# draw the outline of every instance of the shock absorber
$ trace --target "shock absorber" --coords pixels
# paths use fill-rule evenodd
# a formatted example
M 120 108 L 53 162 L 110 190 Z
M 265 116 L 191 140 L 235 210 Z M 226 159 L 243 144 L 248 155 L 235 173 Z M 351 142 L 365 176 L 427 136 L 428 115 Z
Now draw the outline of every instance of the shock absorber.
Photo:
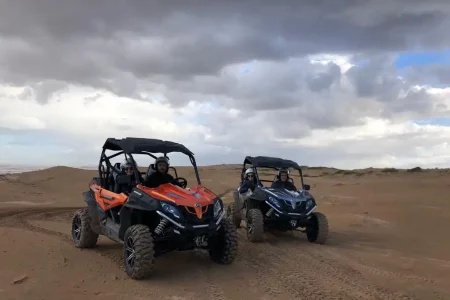
M 162 217 L 160 222 L 156 227 L 154 231 L 155 233 L 159 235 L 162 234 L 165 228 L 169 222 L 167 219 L 163 218 Z

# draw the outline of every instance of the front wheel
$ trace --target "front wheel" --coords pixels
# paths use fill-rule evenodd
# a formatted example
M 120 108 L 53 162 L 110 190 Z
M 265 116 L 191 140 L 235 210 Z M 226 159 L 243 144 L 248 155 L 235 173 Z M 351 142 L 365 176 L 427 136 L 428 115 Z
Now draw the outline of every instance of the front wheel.
M 261 210 L 257 209 L 250 209 L 247 214 L 247 225 L 246 229 L 247 233 L 247 237 L 250 242 L 258 242 L 263 240 L 264 230 L 264 223 L 263 216 Z
M 136 225 L 130 226 L 125 233 L 123 248 L 125 270 L 129 277 L 139 280 L 144 279 L 150 276 L 153 270 L 154 262 L 154 244 L 152 235 L 148 226 L 138 224 L 140 225 Z
M 319 212 L 314 212 L 311 217 L 310 222 L 307 226 L 306 231 L 307 238 L 309 242 L 320 244 L 324 244 L 327 241 L 329 228 L 327 217 L 323 214 Z
M 91 230 L 91 220 L 89 215 L 88 208 L 82 208 L 77 210 L 73 216 L 72 221 L 72 228 L 71 233 L 73 242 L 77 248 L 92 248 L 96 245 L 98 238 L 98 234 Z
M 218 234 L 210 239 L 209 243 L 210 245 L 209 254 L 211 259 L 215 262 L 221 264 L 231 264 L 235 260 L 237 253 L 238 245 L 238 241 L 237 232 L 235 227 L 232 222 L 228 219 L 222 219 L 221 226 L 218 230 Z

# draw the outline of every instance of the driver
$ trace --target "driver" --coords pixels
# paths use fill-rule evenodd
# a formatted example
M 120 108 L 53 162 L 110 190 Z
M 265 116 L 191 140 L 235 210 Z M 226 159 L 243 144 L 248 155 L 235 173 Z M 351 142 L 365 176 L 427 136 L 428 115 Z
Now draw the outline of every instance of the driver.
M 158 187 L 159 185 L 168 183 L 177 184 L 175 181 L 174 177 L 172 175 L 168 174 L 169 166 L 169 162 L 167 158 L 168 157 L 157 157 L 154 164 L 155 166 L 156 172 L 154 172 L 146 177 L 146 178 L 143 184 L 147 187 L 152 188 Z
M 297 189 L 293 183 L 288 180 L 289 178 L 289 170 L 285 168 L 281 168 L 279 171 L 278 178 L 278 180 L 274 181 L 271 186 L 271 188 L 279 189 L 283 189 L 284 188 L 288 190 L 294 191 L 298 190 Z

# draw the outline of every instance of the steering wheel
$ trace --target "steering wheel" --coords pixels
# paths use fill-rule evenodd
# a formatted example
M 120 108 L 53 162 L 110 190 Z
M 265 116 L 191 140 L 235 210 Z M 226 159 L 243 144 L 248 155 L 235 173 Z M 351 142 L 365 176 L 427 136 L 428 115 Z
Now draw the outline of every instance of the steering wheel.
M 187 180 L 185 178 L 181 177 L 176 177 L 174 181 L 176 185 L 177 185 L 183 188 L 184 190 L 187 186 Z

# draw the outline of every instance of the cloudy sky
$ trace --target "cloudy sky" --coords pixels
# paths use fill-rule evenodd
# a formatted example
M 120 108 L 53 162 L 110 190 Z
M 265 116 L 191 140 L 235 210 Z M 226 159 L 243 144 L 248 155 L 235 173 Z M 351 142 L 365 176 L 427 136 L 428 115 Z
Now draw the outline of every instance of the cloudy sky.
M 159 138 L 183 143 L 195 153 L 199 164 L 240 163 L 246 155 L 270 155 L 293 159 L 303 165 L 326 165 L 344 168 L 375 167 L 449 167 L 450 160 L 450 2 L 446 0 L 289 0 L 253 0 L 239 1 L 173 0 L 169 1 L 143 0 L 120 1 L 116 0 L 0 0 L 0 164 L 70 165 L 74 166 L 96 164 L 104 138 L 130 136 Z M 188 162 L 183 158 L 174 162 Z

